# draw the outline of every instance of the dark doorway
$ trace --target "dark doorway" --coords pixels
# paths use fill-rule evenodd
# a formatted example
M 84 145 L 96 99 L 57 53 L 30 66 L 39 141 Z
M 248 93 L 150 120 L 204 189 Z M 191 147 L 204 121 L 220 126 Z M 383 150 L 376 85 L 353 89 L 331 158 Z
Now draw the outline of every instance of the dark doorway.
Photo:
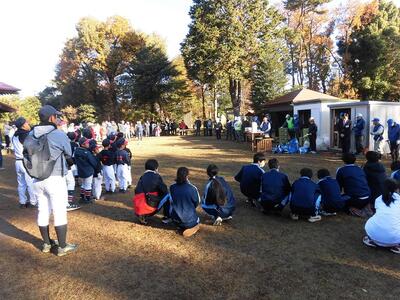
M 299 110 L 298 112 L 299 124 L 299 128 L 301 129 L 310 127 L 309 126 L 309 120 L 311 116 L 311 110 Z

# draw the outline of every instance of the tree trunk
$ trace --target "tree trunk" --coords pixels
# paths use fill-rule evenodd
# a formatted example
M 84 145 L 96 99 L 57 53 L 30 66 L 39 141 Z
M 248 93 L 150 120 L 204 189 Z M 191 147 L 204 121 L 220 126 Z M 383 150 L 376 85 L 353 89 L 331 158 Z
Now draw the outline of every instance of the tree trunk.
M 217 91 L 216 86 L 214 86 L 213 91 L 214 91 L 213 95 L 214 99 L 214 120 L 216 121 L 218 117 L 218 106 Z
M 230 78 L 229 81 L 229 89 L 233 110 L 235 118 L 236 116 L 240 116 L 240 111 L 242 99 L 241 82 L 240 80 Z
M 202 103 L 202 107 L 203 119 L 206 119 L 205 103 L 205 93 L 206 85 L 202 85 L 201 88 Z

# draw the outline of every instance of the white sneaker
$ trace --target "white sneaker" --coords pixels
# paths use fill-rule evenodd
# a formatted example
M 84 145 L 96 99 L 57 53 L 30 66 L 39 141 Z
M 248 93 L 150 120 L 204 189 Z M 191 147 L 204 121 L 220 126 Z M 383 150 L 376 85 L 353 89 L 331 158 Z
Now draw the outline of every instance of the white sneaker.
M 57 256 L 62 257 L 60 256 L 64 256 L 72 252 L 76 251 L 76 250 L 78 246 L 74 244 L 66 244 L 66 247 L 62 248 L 59 247 L 57 252 Z
M 291 213 L 290 215 L 291 219 L 296 221 L 299 220 L 299 216 L 296 214 Z
M 222 221 L 223 221 L 221 217 L 217 217 L 214 222 L 213 225 L 216 226 L 221 226 L 222 225 Z
M 335 212 L 331 213 L 324 211 L 320 211 L 320 215 L 323 216 L 335 216 L 338 214 Z
M 314 223 L 315 222 L 321 221 L 322 217 L 319 215 L 315 216 L 311 216 L 308 218 L 308 222 Z
M 230 216 L 226 218 L 222 218 L 223 221 L 226 221 L 234 219 L 232 218 L 234 217 Z

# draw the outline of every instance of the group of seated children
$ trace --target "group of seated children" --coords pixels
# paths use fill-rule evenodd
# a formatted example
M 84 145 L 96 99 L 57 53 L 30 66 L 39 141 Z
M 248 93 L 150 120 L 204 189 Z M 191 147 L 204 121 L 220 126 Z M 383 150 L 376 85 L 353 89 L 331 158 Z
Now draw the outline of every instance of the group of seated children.
M 207 173 L 209 177 L 209 181 L 206 185 L 202 200 L 201 201 L 198 189 L 189 181 L 190 171 L 185 167 L 180 167 L 177 171 L 176 182 L 170 186 L 169 191 L 158 171 L 159 165 L 157 161 L 153 159 L 148 159 L 145 164 L 145 172 L 140 178 L 136 186 L 134 200 L 133 198 L 135 212 L 141 224 L 147 224 L 147 218 L 163 210 L 163 223 L 168 223 L 173 222 L 179 226 L 182 231 L 183 236 L 189 237 L 195 234 L 199 229 L 200 220 L 195 208 L 201 203 L 203 209 L 212 219 L 215 225 L 221 225 L 224 220 L 232 219 L 232 215 L 235 209 L 235 199 L 232 191 L 230 187 L 223 177 L 218 176 L 218 167 L 214 165 L 208 166 Z
M 367 234 L 362 241 L 367 245 L 373 247 L 388 247 L 393 253 L 400 254 L 400 197 L 399 192 L 400 162 L 393 162 L 391 168 L 393 172 L 389 180 L 386 176 L 385 168 L 379 161 L 381 157 L 379 153 L 371 151 L 366 153 L 367 161 L 363 168 L 355 165 L 356 155 L 349 153 L 343 154 L 342 158 L 344 165 L 337 170 L 336 179 L 332 178 L 327 169 L 319 169 L 317 175 L 319 180 L 316 184 L 312 181 L 313 173 L 311 169 L 307 168 L 301 169 L 299 178 L 291 185 L 287 175 L 279 171 L 279 164 L 277 159 L 273 158 L 268 161 L 269 172 L 264 172 L 263 168 L 266 158 L 261 152 L 254 155 L 253 164 L 244 166 L 234 178 L 240 182 L 240 188 L 243 194 L 247 197 L 249 202 L 260 209 L 265 213 L 274 212 L 280 213 L 290 202 L 291 219 L 296 220 L 301 216 L 308 218 L 309 222 L 321 221 L 321 216 L 333 215 L 341 211 L 360 217 L 371 217 L 367 222 L 365 228 Z
M 74 210 L 80 208 L 78 203 L 75 200 L 75 178 L 79 178 L 81 184 L 80 197 L 80 204 L 86 204 L 91 203 L 92 199 L 99 200 L 101 197 L 103 180 L 104 181 L 106 193 L 114 193 L 116 189 L 116 185 L 118 180 L 119 190 L 121 193 L 125 193 L 132 183 L 131 170 L 131 165 L 132 153 L 126 146 L 128 142 L 120 133 L 118 135 L 110 134 L 102 143 L 103 150 L 101 150 L 90 131 L 83 131 L 81 136 L 80 132 L 70 132 L 67 134 L 70 140 L 72 151 L 72 158 L 66 178 L 68 189 L 68 201 L 67 210 Z

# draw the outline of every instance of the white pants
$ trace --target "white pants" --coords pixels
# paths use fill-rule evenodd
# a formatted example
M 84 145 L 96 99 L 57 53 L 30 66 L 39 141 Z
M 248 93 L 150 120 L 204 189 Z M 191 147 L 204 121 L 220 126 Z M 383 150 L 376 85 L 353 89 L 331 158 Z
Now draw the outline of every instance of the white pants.
M 15 163 L 17 177 L 18 187 L 19 203 L 22 204 L 26 204 L 27 200 L 26 192 L 28 192 L 29 196 L 29 200 L 32 205 L 36 205 L 37 201 L 32 187 L 33 181 L 33 180 L 27 172 L 21 160 L 17 160 Z
M 116 180 L 115 176 L 114 165 L 110 166 L 104 165 L 103 168 L 103 173 L 105 185 L 105 190 L 114 192 L 115 190 Z
M 127 190 L 128 184 L 128 180 L 129 172 L 128 165 L 124 165 L 126 164 L 122 165 L 118 165 L 117 168 L 117 176 L 119 184 L 119 188 L 122 190 Z
M 78 172 L 75 164 L 71 166 L 71 170 L 72 172 L 74 177 L 77 177 L 78 176 Z
M 101 173 L 100 173 L 96 176 L 98 177 L 93 177 L 92 192 L 93 197 L 98 200 L 101 196 L 102 188 L 103 177 Z
M 383 140 L 381 141 L 374 141 L 374 151 L 382 154 L 384 153 L 383 150 L 383 145 L 384 141 Z
M 81 188 L 85 190 L 91 190 L 92 188 L 93 179 L 93 175 L 87 178 L 81 178 L 82 183 L 81 184 Z
M 75 189 L 75 177 L 74 177 L 72 169 L 70 170 L 68 170 L 68 172 L 65 178 L 66 178 L 66 182 L 68 191 L 74 191 Z
M 68 193 L 67 188 L 66 181 L 65 177 L 59 176 L 51 176 L 43 181 L 33 180 L 33 189 L 37 200 L 39 205 L 38 214 L 38 225 L 42 227 L 43 226 L 48 226 L 51 213 L 53 213 L 54 219 L 54 226 L 61 226 L 67 224 L 67 214 L 66 205 L 68 197 Z
M 133 185 L 132 184 L 132 177 L 131 170 L 131 166 L 128 166 L 127 181 L 127 186 Z

